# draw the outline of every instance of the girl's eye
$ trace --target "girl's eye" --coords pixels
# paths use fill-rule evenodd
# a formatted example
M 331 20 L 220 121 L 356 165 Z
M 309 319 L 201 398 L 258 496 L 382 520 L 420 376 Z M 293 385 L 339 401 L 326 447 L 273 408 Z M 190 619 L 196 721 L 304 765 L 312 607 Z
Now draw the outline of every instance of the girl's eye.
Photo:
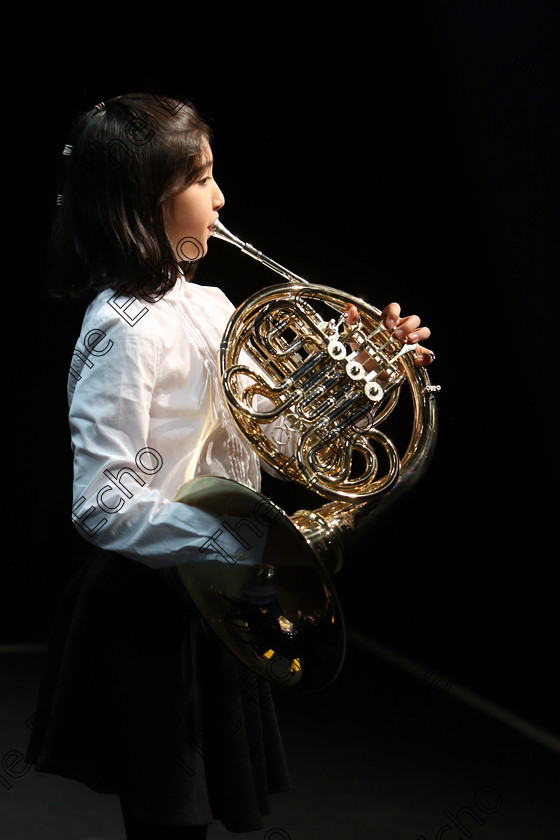
M 199 185 L 200 183 L 203 187 L 208 182 L 209 178 L 209 176 L 207 176 L 205 177 L 199 181 Z

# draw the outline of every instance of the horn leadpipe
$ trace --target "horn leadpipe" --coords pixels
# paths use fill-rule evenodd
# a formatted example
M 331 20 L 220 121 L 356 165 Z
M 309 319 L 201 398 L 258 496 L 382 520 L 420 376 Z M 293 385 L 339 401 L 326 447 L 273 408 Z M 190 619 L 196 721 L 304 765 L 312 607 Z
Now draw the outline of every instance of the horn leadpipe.
M 282 276 L 290 282 L 306 284 L 309 282 L 290 271 L 286 268 L 268 257 L 249 243 L 242 241 L 234 235 L 218 220 L 213 226 L 212 231 L 212 235 L 235 246 L 246 254 Z

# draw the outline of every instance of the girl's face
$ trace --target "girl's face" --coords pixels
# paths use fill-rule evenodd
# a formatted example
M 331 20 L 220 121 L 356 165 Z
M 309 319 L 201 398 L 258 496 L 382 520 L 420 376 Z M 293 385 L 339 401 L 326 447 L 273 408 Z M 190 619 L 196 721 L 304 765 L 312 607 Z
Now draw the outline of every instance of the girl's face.
M 200 179 L 166 201 L 162 206 L 165 229 L 178 260 L 194 262 L 206 255 L 208 240 L 212 233 L 212 228 L 218 217 L 218 212 L 224 205 L 225 199 L 212 174 L 213 162 L 210 147 L 207 145 L 205 152 L 208 163 Z

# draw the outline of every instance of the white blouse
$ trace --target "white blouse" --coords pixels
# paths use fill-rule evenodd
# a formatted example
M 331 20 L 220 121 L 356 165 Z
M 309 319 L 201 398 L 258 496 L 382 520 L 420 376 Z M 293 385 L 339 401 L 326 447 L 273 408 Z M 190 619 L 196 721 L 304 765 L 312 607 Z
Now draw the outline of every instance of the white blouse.
M 222 528 L 215 516 L 172 500 L 180 486 L 198 474 L 224 475 L 258 490 L 260 486 L 260 462 L 230 416 L 218 383 L 217 356 L 220 341 L 234 306 L 219 289 L 179 280 L 174 288 L 154 304 L 135 297 L 117 296 L 110 289 L 98 295 L 86 312 L 68 378 L 69 415 L 74 459 L 73 521 L 80 533 L 93 544 L 138 560 L 155 568 L 191 561 L 212 536 L 220 534 L 218 551 L 241 556 L 239 541 Z M 255 545 L 255 555 L 259 557 L 259 544 Z

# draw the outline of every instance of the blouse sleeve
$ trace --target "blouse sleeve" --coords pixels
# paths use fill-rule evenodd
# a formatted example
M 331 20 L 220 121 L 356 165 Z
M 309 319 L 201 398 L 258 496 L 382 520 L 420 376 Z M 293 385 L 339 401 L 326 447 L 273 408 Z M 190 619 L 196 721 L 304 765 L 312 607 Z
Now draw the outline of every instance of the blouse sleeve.
M 161 454 L 149 435 L 151 402 L 158 379 L 162 350 L 158 336 L 151 333 L 147 324 L 140 329 L 130 329 L 117 315 L 115 319 L 102 322 L 102 330 L 95 325 L 82 337 L 69 376 L 70 425 L 74 462 L 73 522 L 82 536 L 96 546 L 117 552 L 153 567 L 172 566 L 201 559 L 209 551 L 234 560 L 247 555 L 246 534 L 243 543 L 233 535 L 238 523 L 166 498 L 155 485 L 154 479 L 163 465 Z M 260 523 L 251 537 L 250 554 L 259 560 L 266 536 L 265 527 Z

